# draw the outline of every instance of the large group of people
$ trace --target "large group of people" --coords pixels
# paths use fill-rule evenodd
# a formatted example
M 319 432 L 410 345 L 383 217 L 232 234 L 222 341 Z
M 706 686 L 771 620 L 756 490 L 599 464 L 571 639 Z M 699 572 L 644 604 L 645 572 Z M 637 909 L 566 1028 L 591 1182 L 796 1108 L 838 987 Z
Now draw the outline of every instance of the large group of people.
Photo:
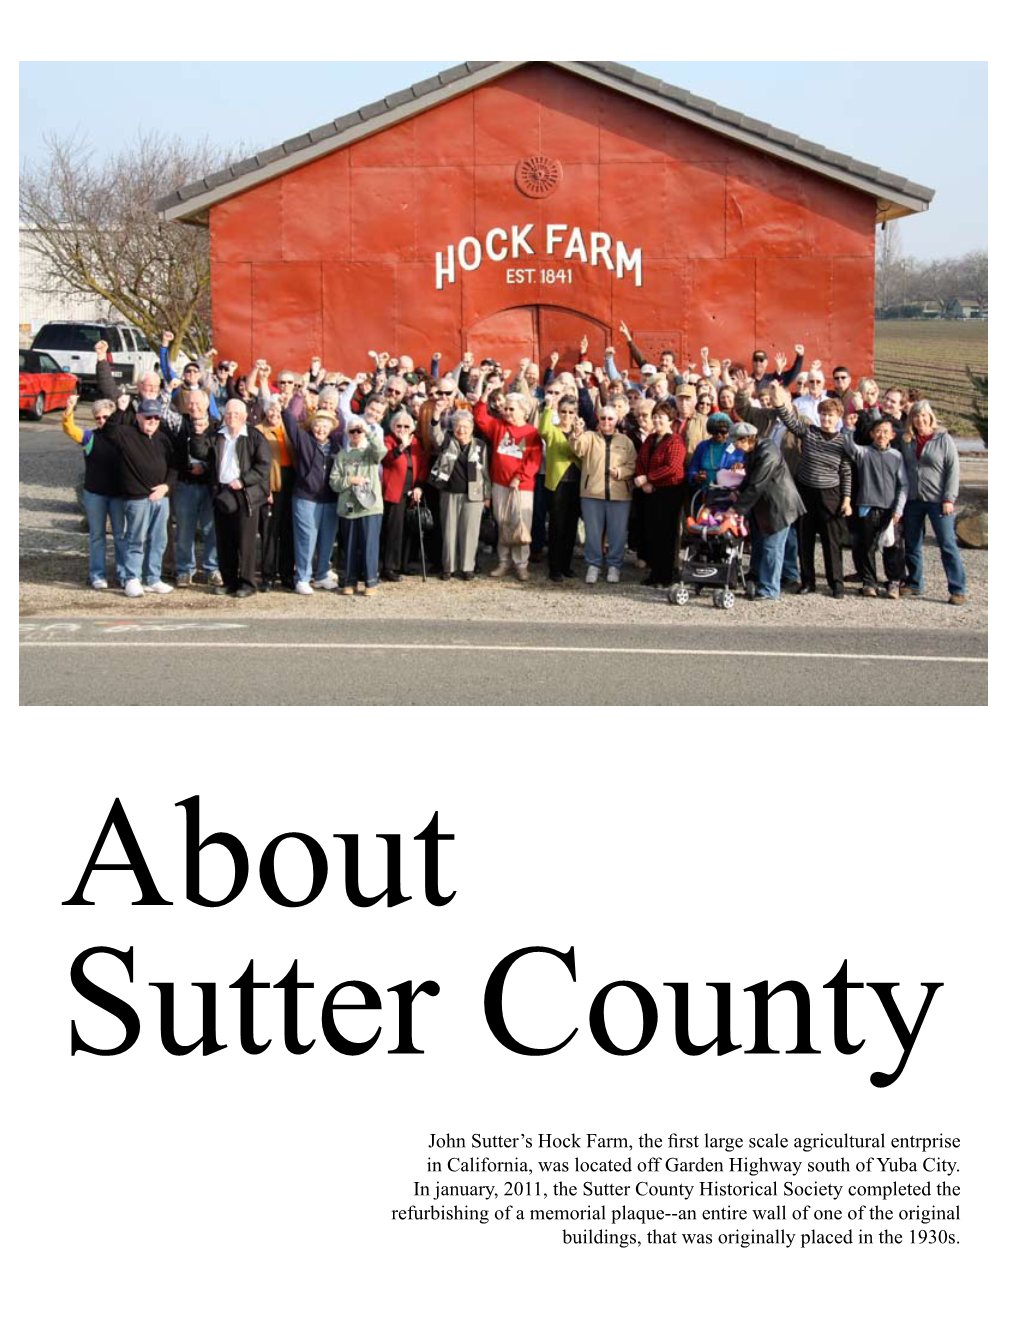
M 482 546 L 496 550 L 490 576 L 527 580 L 544 557 L 550 584 L 573 578 L 576 543 L 583 537 L 585 584 L 619 583 L 628 548 L 651 588 L 675 582 L 682 527 L 707 492 L 722 484 L 750 529 L 750 575 L 760 601 L 817 590 L 815 547 L 820 539 L 826 584 L 835 599 L 856 579 L 865 598 L 880 595 L 879 550 L 886 598 L 922 594 L 925 523 L 937 539 L 952 605 L 965 603 L 966 578 L 954 531 L 960 467 L 956 445 L 920 393 L 893 384 L 885 389 L 837 364 L 827 380 L 819 359 L 804 368 L 805 346 L 794 345 L 794 360 L 756 350 L 747 364 L 709 356 L 683 366 L 669 350 L 650 364 L 623 323 L 630 361 L 622 370 L 611 347 L 597 366 L 582 339 L 576 361 L 566 370 L 554 352 L 545 367 L 525 359 L 511 367 L 467 353 L 448 371 L 437 352 L 423 371 L 409 357 L 370 352 L 366 371 L 331 372 L 315 357 L 306 371 L 274 370 L 260 358 L 243 377 L 233 361 L 188 362 L 177 376 L 169 363 L 173 335 L 164 333 L 159 372 L 145 373 L 133 394 L 113 379 L 103 342 L 96 344 L 98 393 L 88 428 L 75 421 L 76 398 L 69 399 L 62 426 L 85 454 L 84 504 L 90 531 L 89 582 L 97 590 L 108 588 L 107 527 L 112 531 L 115 577 L 128 598 L 205 582 L 215 593 L 241 598 L 276 589 L 371 595 L 410 572 L 474 579 Z M 173 526 L 173 572 L 164 573 L 164 556 Z M 846 548 L 852 551 L 853 573 L 843 573 Z

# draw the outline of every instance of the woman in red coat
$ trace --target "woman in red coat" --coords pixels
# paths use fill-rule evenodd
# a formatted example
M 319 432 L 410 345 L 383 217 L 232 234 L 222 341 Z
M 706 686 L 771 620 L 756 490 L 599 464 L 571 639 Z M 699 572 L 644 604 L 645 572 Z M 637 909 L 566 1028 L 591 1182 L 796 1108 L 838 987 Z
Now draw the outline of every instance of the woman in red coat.
M 389 433 L 385 438 L 387 452 L 381 463 L 381 479 L 383 498 L 383 520 L 381 534 L 382 580 L 390 582 L 399 581 L 405 566 L 405 514 L 409 500 L 414 505 L 420 500 L 429 469 L 427 451 L 415 433 L 415 422 L 409 413 L 401 411 L 392 416 Z
M 519 501 L 520 517 L 530 533 L 536 477 L 543 457 L 542 442 L 537 429 L 525 422 L 526 400 L 519 394 L 507 394 L 502 419 L 493 417 L 487 405 L 497 386 L 494 377 L 474 409 L 475 426 L 489 443 L 493 515 L 501 530 L 497 547 L 499 563 L 489 576 L 502 577 L 514 569 L 519 580 L 528 581 L 529 544 L 506 545 L 503 533 L 511 508 Z
M 683 485 L 686 442 L 682 435 L 673 434 L 671 411 L 667 407 L 657 406 L 653 413 L 653 432 L 641 445 L 636 462 L 634 484 L 637 499 L 641 499 L 644 509 L 644 542 L 650 570 L 642 585 L 668 587 L 673 581 L 676 564 L 678 536 L 684 490 Z

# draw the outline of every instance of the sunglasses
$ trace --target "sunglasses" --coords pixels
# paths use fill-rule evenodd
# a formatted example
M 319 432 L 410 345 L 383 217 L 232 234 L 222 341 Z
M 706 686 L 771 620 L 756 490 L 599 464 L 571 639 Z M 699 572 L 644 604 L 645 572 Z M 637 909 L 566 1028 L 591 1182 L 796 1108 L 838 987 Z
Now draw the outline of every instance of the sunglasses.
M 436 392 L 439 397 L 447 397 L 445 398 L 453 397 L 454 392 L 451 390 L 440 390 Z

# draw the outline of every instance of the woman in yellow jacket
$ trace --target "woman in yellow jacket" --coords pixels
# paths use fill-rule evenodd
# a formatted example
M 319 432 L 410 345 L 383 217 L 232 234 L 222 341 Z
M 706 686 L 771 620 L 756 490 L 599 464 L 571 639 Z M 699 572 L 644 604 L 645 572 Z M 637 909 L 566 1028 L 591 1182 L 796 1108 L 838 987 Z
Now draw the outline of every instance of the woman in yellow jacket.
M 537 428 L 545 446 L 545 475 L 546 505 L 549 511 L 548 548 L 549 581 L 558 582 L 575 576 L 571 566 L 580 512 L 580 461 L 571 449 L 568 438 L 573 433 L 578 417 L 578 401 L 575 395 L 566 394 L 562 385 L 555 384 L 548 386 L 543 407 L 537 417 Z
M 637 455 L 632 441 L 617 429 L 618 417 L 615 407 L 605 405 L 598 410 L 598 432 L 585 431 L 569 437 L 570 447 L 581 458 L 581 511 L 585 529 L 586 584 L 593 585 L 598 581 L 603 557 L 603 536 L 606 541 L 607 583 L 619 583 L 625 548 L 633 478 Z

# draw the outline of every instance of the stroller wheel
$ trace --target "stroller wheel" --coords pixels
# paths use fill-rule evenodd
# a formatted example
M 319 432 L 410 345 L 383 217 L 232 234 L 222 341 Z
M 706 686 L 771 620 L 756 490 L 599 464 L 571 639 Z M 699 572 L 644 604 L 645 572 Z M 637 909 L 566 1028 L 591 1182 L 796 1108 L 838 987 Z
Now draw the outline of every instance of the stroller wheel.
M 726 590 L 721 593 L 721 608 L 725 610 L 731 610 L 735 602 L 735 594 L 730 590 Z
M 690 594 L 688 588 L 682 584 L 674 584 L 669 589 L 667 599 L 673 605 L 685 605 L 690 600 Z
M 745 591 L 747 599 L 752 600 L 756 598 L 756 584 L 752 579 L 748 579 L 746 583 Z
M 714 607 L 718 609 L 723 608 L 723 603 L 724 591 L 716 589 L 712 594 L 712 602 Z

